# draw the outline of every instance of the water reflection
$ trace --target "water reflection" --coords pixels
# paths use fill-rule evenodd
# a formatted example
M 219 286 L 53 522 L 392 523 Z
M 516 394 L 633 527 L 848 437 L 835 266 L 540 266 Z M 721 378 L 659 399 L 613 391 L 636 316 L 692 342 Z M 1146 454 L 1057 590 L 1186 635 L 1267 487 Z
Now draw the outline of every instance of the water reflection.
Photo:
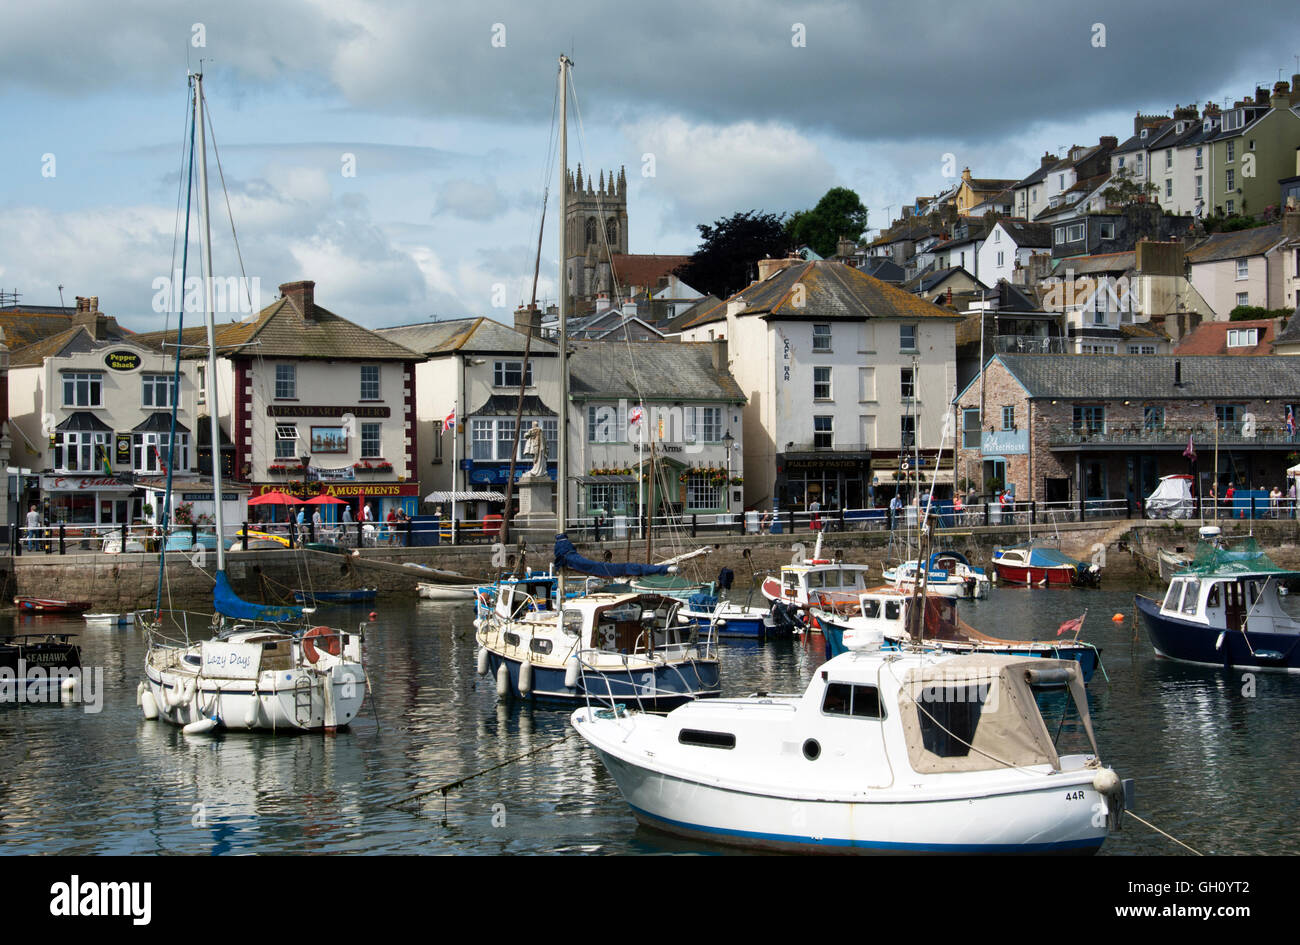
M 471 607 L 452 603 L 380 603 L 367 631 L 367 667 L 375 693 L 352 728 L 333 737 L 233 735 L 189 739 L 170 726 L 143 721 L 134 700 L 146 646 L 135 628 L 92 628 L 58 618 L 26 618 L 25 626 L 79 631 L 84 663 L 104 670 L 104 710 L 96 715 L 63 705 L 0 705 L 0 849 L 5 852 L 242 854 L 251 852 L 722 853 L 726 849 L 674 840 L 638 827 L 602 764 L 568 726 L 568 710 L 496 703 L 494 680 L 477 678 Z M 1106 762 L 1138 782 L 1138 812 L 1200 850 L 1221 853 L 1300 853 L 1288 816 L 1300 805 L 1300 735 L 1290 723 L 1300 705 L 1300 679 L 1263 673 L 1253 679 L 1156 660 L 1134 616 L 1131 590 L 1071 591 L 997 587 L 988 600 L 960 604 L 963 618 L 987 633 L 1021 639 L 1054 637 L 1060 623 L 1088 610 L 1082 638 L 1100 646 L 1108 681 L 1099 673 L 1087 690 L 1098 741 Z M 824 657 L 819 637 L 810 641 L 726 642 L 721 649 L 725 693 L 800 692 Z M 1111 854 L 1179 852 L 1169 842 L 1131 821 L 1104 849 Z M 366 620 L 366 607 L 324 614 L 342 626 Z M 1062 740 L 1080 738 L 1076 719 L 1067 715 Z M 394 807 L 395 802 L 432 790 L 419 804 Z M 1049 727 L 1062 718 L 1048 707 Z M 437 788 L 462 781 L 444 795 Z

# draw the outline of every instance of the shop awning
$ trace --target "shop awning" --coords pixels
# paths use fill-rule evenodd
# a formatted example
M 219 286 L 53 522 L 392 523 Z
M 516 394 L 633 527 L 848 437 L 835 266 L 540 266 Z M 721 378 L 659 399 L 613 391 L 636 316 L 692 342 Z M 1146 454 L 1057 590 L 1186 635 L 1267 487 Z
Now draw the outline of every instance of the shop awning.
M 131 430 L 135 433 L 169 433 L 171 429 L 171 414 L 166 412 L 153 412 L 144 421 Z M 178 420 L 176 424 L 176 432 L 187 434 L 191 431 Z
M 505 498 L 504 493 L 494 492 L 448 491 L 435 491 L 425 497 L 424 501 L 433 503 L 477 501 L 504 502 Z
M 638 481 L 636 477 L 628 475 L 589 475 L 587 476 L 572 477 L 579 483 L 584 485 L 607 484 L 634 484 Z
M 939 485 L 952 485 L 954 481 L 954 471 L 950 469 L 942 469 L 937 472 L 922 470 L 920 480 L 922 486 L 928 487 L 932 480 Z M 877 480 L 877 484 L 883 486 L 895 485 L 898 481 L 897 471 L 880 470 L 873 473 L 873 479 Z M 908 484 L 915 483 L 914 479 L 910 478 L 906 480 Z
M 56 430 L 62 432 L 113 432 L 111 427 L 107 425 L 91 412 L 87 411 L 76 411 L 61 423 L 56 426 Z

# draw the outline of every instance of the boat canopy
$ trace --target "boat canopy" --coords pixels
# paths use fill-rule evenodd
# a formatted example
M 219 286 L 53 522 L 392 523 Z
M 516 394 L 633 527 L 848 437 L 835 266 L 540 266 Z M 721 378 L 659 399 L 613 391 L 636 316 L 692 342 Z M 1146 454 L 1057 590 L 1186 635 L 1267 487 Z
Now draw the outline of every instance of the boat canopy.
M 278 623 L 301 619 L 303 615 L 303 608 L 294 606 L 270 606 L 244 601 L 233 590 L 224 571 L 217 571 L 214 592 L 214 609 L 220 614 L 234 619 L 245 620 L 257 620 Z
M 566 534 L 557 534 L 554 550 L 554 561 L 556 568 L 563 568 L 600 577 L 659 575 L 671 573 L 669 567 L 664 565 L 653 565 L 634 562 L 598 562 L 581 556 Z
M 1191 564 L 1178 572 L 1179 576 L 1213 577 L 1244 577 L 1255 576 L 1283 578 L 1300 574 L 1296 571 L 1280 568 L 1262 551 L 1254 538 L 1245 538 L 1226 548 L 1212 543 L 1200 543 Z
M 1005 769 L 1009 767 L 1048 765 L 1058 770 L 1061 762 L 1034 696 L 1032 685 L 1050 676 L 1052 682 L 1066 681 L 1094 754 L 1096 749 L 1081 673 L 1073 661 L 1015 657 L 989 654 L 970 654 L 910 669 L 901 682 L 898 699 L 912 769 L 923 774 Z

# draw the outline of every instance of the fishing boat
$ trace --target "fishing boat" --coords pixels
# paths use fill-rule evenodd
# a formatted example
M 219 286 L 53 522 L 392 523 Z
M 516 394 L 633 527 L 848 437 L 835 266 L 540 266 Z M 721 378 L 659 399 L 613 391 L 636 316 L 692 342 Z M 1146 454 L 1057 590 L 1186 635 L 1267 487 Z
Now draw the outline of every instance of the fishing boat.
M 819 532 L 812 557 L 794 560 L 791 564 L 782 566 L 779 575 L 769 575 L 761 583 L 761 592 L 768 601 L 791 604 L 801 611 L 805 611 L 821 592 L 859 592 L 865 589 L 869 566 L 864 564 L 849 564 L 822 556 L 822 536 Z
M 1096 587 L 1100 581 L 1100 566 L 1069 557 L 1057 549 L 1031 543 L 995 549 L 993 556 L 993 564 L 999 579 L 1006 583 L 1054 587 L 1065 586 Z
M 79 669 L 81 665 L 79 646 L 72 641 L 73 633 L 49 633 L 43 632 L 23 634 L 12 633 L 0 634 L 0 680 L 6 677 L 10 680 L 19 678 L 46 677 L 51 670 L 65 670 Z
M 195 735 L 228 729 L 283 731 L 332 731 L 349 724 L 361 710 L 368 682 L 363 665 L 363 630 L 353 633 L 326 626 L 306 626 L 307 609 L 293 606 L 275 607 L 243 601 L 230 585 L 226 571 L 224 542 L 216 542 L 216 569 L 213 599 L 215 614 L 200 616 L 155 609 L 144 623 L 150 635 L 143 680 L 137 689 L 137 701 L 146 719 L 161 719 Z M 206 284 L 212 286 L 202 75 L 193 73 L 192 155 L 198 164 L 199 231 Z M 208 377 L 218 377 L 212 292 L 205 293 Z M 213 463 L 214 534 L 224 535 L 220 463 Z M 216 384 L 210 391 L 210 443 L 221 442 Z M 169 451 L 167 493 L 171 491 L 172 456 Z M 193 641 L 190 630 L 210 638 Z M 162 570 L 161 566 L 158 597 L 162 601 Z
M 691 596 L 679 613 L 680 619 L 700 629 L 715 628 L 717 636 L 761 639 L 777 634 L 778 626 L 769 606 L 761 607 L 728 600 L 706 592 L 701 592 Z
M 1202 543 L 1192 564 L 1174 575 L 1161 601 L 1138 595 L 1135 601 L 1157 656 L 1183 662 L 1231 669 L 1300 672 L 1300 623 L 1284 611 L 1280 597 L 1284 582 L 1300 578 L 1300 572 L 1278 568 L 1251 538 L 1229 546 Z
M 698 840 L 762 850 L 828 853 L 1095 853 L 1120 822 L 1129 786 L 1100 761 L 1080 672 L 1074 662 L 987 654 L 883 651 L 878 636 L 820 666 L 802 695 L 770 695 L 692 702 L 660 717 L 625 706 L 580 708 L 570 718 L 576 732 L 595 749 L 641 825 Z M 1046 683 L 1063 685 L 1087 743 L 1084 752 L 1061 752 L 1036 701 L 1035 690 Z
M 983 569 L 973 566 L 964 555 L 957 551 L 945 550 L 936 552 L 930 555 L 925 583 L 927 592 L 947 597 L 967 599 L 987 599 L 991 582 Z M 915 587 L 919 568 L 919 561 L 914 559 L 903 562 L 896 567 L 882 571 L 882 578 L 889 584 L 906 591 Z
M 572 573 L 609 580 L 675 573 L 676 565 L 594 561 L 580 555 L 567 535 L 569 466 L 566 436 L 558 437 L 556 520 L 554 554 L 555 590 L 535 594 L 516 580 L 497 584 L 490 613 L 475 618 L 479 673 L 495 676 L 498 696 L 556 702 L 632 702 L 648 710 L 666 710 L 686 701 L 720 694 L 719 665 L 712 636 L 677 620 L 682 601 L 666 595 L 632 590 L 594 590 L 569 599 L 567 584 Z M 559 298 L 560 404 L 569 402 L 569 375 L 567 363 L 567 278 L 561 252 Z M 559 173 L 562 183 L 567 176 L 567 108 L 570 59 L 560 56 L 558 84 Z M 533 446 L 534 466 L 529 475 L 546 476 L 546 444 L 539 430 Z M 559 246 L 564 248 L 568 236 L 564 213 L 559 217 Z
M 297 603 L 310 605 L 323 604 L 352 604 L 369 602 L 375 600 L 378 590 L 372 586 L 347 590 L 329 591 L 297 589 L 293 591 L 293 597 Z
M 417 595 L 422 599 L 447 601 L 452 600 L 471 600 L 475 598 L 478 588 L 482 582 L 478 579 L 467 576 L 455 571 L 447 571 L 407 562 L 406 566 L 428 573 L 433 580 L 421 581 L 416 584 Z
M 1072 639 L 1060 640 L 1012 640 L 984 634 L 961 619 L 954 599 L 927 593 L 924 599 L 924 625 L 913 634 L 909 617 L 918 597 L 914 590 L 906 591 L 893 587 L 877 587 L 856 596 L 823 594 L 810 612 L 810 618 L 821 626 L 828 659 L 854 648 L 856 639 L 881 634 L 887 647 L 897 649 L 920 645 L 931 650 L 954 654 L 988 654 L 1068 660 L 1078 663 L 1085 683 L 1089 682 L 1100 663 L 1100 649 L 1093 644 Z
M 15 604 L 22 612 L 37 614 L 79 614 L 90 609 L 92 602 L 40 598 L 29 596 L 17 596 L 13 599 Z

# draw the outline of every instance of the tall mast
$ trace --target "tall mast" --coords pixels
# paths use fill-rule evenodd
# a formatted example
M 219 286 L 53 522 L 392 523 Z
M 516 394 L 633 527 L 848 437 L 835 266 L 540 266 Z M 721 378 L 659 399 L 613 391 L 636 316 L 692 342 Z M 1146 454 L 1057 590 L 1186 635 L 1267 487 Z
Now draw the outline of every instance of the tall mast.
M 556 530 L 559 535 L 565 533 L 567 528 L 568 441 L 569 385 L 567 339 L 568 292 L 566 260 L 567 246 L 567 204 L 568 182 L 567 147 L 567 98 L 568 70 L 573 63 L 562 54 L 559 59 L 559 165 L 561 173 L 561 198 L 558 210 L 559 277 L 558 282 L 558 312 L 560 395 L 557 446 L 557 507 Z M 561 568 L 558 577 L 558 607 L 562 614 L 565 600 L 564 572 Z
M 217 571 L 224 571 L 225 560 L 224 543 L 224 518 L 223 514 L 220 461 L 219 410 L 214 319 L 213 274 L 207 180 L 205 130 L 201 72 L 192 75 L 194 86 L 194 118 L 197 138 L 196 143 L 199 159 L 199 228 L 200 252 L 204 283 L 204 307 L 208 352 L 208 376 L 213 490 L 215 513 Z

